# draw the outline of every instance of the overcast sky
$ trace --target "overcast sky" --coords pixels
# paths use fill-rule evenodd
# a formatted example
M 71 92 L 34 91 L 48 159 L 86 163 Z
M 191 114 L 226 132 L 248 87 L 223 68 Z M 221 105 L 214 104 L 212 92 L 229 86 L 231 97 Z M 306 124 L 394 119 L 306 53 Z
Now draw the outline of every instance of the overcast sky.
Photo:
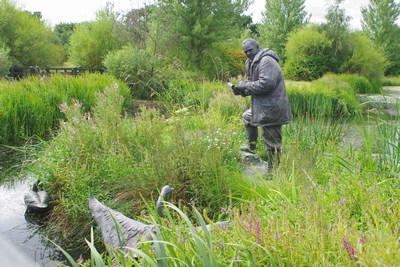
M 96 11 L 105 7 L 106 3 L 110 2 L 114 3 L 114 10 L 124 12 L 133 9 L 141 7 L 146 3 L 154 2 L 150 0 L 67 0 L 14 0 L 19 6 L 26 10 L 33 11 L 39 11 L 42 13 L 43 19 L 53 26 L 56 24 L 63 22 L 76 22 L 89 21 L 95 18 Z M 347 15 L 352 17 L 351 24 L 351 28 L 356 29 L 361 29 L 361 16 L 360 7 L 368 4 L 369 0 L 344 0 L 343 7 L 345 8 Z M 322 22 L 326 13 L 327 4 L 327 0 L 305 0 L 305 8 L 308 13 L 311 14 L 311 22 Z M 265 0 L 254 0 L 254 3 L 249 10 L 248 13 L 252 15 L 254 22 L 261 22 L 261 12 L 264 11 L 265 5 Z

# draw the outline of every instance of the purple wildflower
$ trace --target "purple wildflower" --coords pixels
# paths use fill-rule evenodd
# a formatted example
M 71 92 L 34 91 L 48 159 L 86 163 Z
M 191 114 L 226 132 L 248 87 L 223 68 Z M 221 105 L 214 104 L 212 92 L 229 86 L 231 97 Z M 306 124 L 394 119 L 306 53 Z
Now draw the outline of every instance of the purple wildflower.
M 257 243 L 260 244 L 262 243 L 262 238 L 260 230 L 260 225 L 261 221 L 260 218 L 258 218 L 256 224 L 256 229 Z
M 249 227 L 249 232 L 252 232 L 253 227 L 254 213 L 254 207 L 253 204 L 250 208 L 250 212 Z
M 274 239 L 277 240 L 279 239 L 279 233 L 275 232 L 274 235 Z
M 351 244 L 343 237 L 342 239 L 343 247 L 348 253 L 351 259 L 355 259 L 357 257 L 356 252 L 353 246 L 351 246 Z

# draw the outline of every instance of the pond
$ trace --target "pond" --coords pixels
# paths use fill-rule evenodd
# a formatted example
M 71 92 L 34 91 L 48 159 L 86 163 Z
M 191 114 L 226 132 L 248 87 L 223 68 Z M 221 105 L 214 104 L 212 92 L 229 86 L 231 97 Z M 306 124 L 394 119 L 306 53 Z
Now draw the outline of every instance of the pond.
M 57 266 L 53 261 L 63 261 L 62 255 L 43 235 L 43 222 L 42 218 L 33 216 L 25 213 L 26 209 L 24 202 L 24 194 L 31 188 L 33 181 L 32 175 L 17 175 L 18 171 L 14 169 L 20 162 L 18 154 L 0 147 L 0 235 L 4 242 L 14 246 L 21 254 L 26 256 L 42 266 Z M 4 259 L 0 259 L 0 266 L 4 263 Z

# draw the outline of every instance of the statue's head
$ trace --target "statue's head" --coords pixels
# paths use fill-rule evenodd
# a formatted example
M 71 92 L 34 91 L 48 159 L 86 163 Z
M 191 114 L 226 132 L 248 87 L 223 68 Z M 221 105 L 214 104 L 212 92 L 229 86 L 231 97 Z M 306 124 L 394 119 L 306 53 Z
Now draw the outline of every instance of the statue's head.
M 168 185 L 167 185 L 162 188 L 161 195 L 165 201 L 168 201 L 170 199 L 171 193 L 174 189 L 174 188 Z
M 242 42 L 242 46 L 243 50 L 248 58 L 251 60 L 254 59 L 255 55 L 259 52 L 260 48 L 258 43 L 255 39 L 251 38 L 247 38 Z

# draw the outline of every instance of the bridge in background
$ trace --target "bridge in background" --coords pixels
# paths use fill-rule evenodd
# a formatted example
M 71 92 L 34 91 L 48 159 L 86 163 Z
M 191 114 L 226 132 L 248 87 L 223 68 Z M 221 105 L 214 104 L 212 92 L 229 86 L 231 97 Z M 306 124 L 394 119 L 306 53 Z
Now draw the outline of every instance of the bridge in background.
M 46 76 L 50 76 L 55 74 L 70 75 L 74 75 L 74 76 L 83 74 L 84 72 L 95 73 L 104 73 L 106 69 L 100 68 L 93 68 L 73 67 L 69 68 L 57 67 L 47 67 L 41 68 L 37 66 L 33 67 L 34 66 L 26 67 L 16 67 L 14 66 L 10 68 L 10 72 L 9 77 L 15 79 L 20 79 L 29 75 L 33 75 L 41 77 Z

